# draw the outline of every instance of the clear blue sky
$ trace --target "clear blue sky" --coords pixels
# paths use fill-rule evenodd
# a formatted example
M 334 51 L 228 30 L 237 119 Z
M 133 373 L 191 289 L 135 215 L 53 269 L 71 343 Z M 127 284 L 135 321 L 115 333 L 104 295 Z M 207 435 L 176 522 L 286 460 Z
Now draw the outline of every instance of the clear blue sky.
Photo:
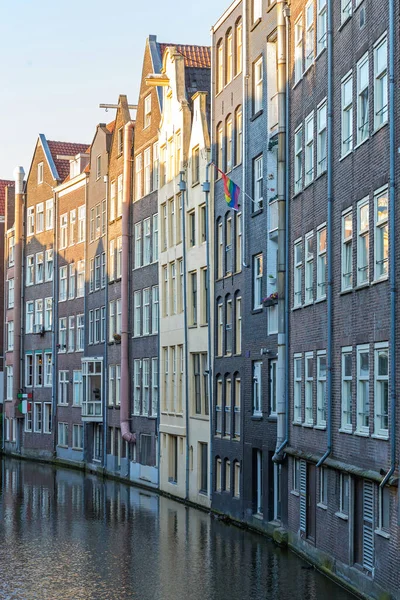
M 127 94 L 130 103 L 136 104 L 145 40 L 149 34 L 156 34 L 159 41 L 208 45 L 210 41 L 210 28 L 229 5 L 231 0 L 202 0 L 198 2 L 175 0 L 123 0 L 108 1 L 101 0 L 0 0 L 0 178 L 11 178 L 15 165 L 22 165 L 28 172 L 37 135 L 43 132 L 48 139 L 65 141 L 91 143 L 97 122 L 113 121 L 114 111 L 106 113 L 98 108 L 99 103 L 116 103 L 119 93 Z

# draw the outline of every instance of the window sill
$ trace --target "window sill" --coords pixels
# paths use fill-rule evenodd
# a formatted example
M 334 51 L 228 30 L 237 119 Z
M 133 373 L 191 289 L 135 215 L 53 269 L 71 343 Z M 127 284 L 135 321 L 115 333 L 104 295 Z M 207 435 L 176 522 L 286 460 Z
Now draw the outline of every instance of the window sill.
M 300 496 L 299 492 L 295 490 L 291 490 L 290 494 L 294 496 L 298 497 Z
M 349 150 L 346 154 L 341 155 L 340 160 L 339 158 L 339 162 L 343 161 L 344 160 L 353 153 L 353 149 Z
M 356 431 L 355 430 L 354 435 L 361 437 L 370 437 L 369 431 L 368 433 L 363 431 Z
M 326 505 L 322 503 L 317 503 L 317 507 L 323 509 L 323 510 L 327 510 L 327 505 Z
M 326 175 L 327 171 L 327 169 L 324 169 L 324 170 L 317 174 L 316 178 L 315 176 L 315 181 L 319 180 L 321 178 L 325 175 Z
M 387 532 L 383 530 L 378 528 L 379 529 L 375 529 L 374 533 L 385 539 L 390 539 L 390 534 Z
M 299 421 L 292 421 L 292 425 L 294 426 L 301 427 L 302 425 L 303 424 Z
M 263 213 L 263 207 L 260 208 L 255 211 L 251 213 L 251 217 L 254 217 L 259 215 Z
M 316 299 L 314 302 L 314 304 L 316 304 L 326 301 L 326 296 L 324 296 L 324 297 Z
M 301 423 L 301 426 L 305 428 L 310 428 L 310 429 L 314 428 L 314 425 L 312 423 L 308 423 L 305 422 Z
M 66 445 L 61 444 L 57 444 L 58 447 L 63 448 L 68 448 L 68 446 Z
M 370 285 L 372 286 L 376 285 L 380 283 L 387 282 L 389 280 L 388 276 L 387 276 L 380 278 L 373 281 L 372 281 Z
M 352 16 L 352 14 L 346 17 L 346 18 L 341 24 L 338 29 L 339 32 L 343 29 L 345 25 L 349 22 Z
M 335 513 L 335 517 L 336 516 L 342 520 L 347 521 L 348 521 L 349 517 L 346 514 L 339 511 Z
M 353 292 L 353 288 L 350 288 L 343 290 L 339 292 L 340 297 L 341 296 L 344 296 L 348 294 L 351 294 Z
M 315 425 L 314 428 L 316 430 L 326 431 L 326 424 L 324 425 Z
M 263 312 L 263 308 L 262 307 L 260 308 L 256 308 L 252 309 L 251 313 L 252 315 L 259 314 Z
M 353 434 L 353 430 L 351 429 L 339 428 L 339 433 L 342 433 L 351 435 Z
M 388 441 L 389 439 L 389 435 L 387 434 L 375 434 L 375 433 L 371 435 L 371 438 L 380 440 L 384 441 Z
M 269 415 L 268 420 L 269 422 L 273 422 L 276 423 L 277 421 L 277 415 Z
M 262 109 L 258 111 L 250 118 L 250 122 L 253 122 L 259 117 L 263 114 L 263 109 Z
M 299 85 L 302 80 L 302 76 L 301 76 L 298 81 L 296 81 L 292 87 L 292 91 L 293 90 Z
M 260 22 L 261 24 L 262 18 L 263 17 L 259 17 L 252 25 L 250 31 L 253 31 L 259 24 Z
M 304 305 L 300 304 L 296 306 L 293 306 L 291 310 L 294 311 L 298 310 L 304 307 L 302 306 Z
M 309 66 L 305 69 L 303 73 L 302 77 L 303 79 L 305 75 L 308 74 L 308 73 L 314 65 L 314 63 L 315 59 L 313 57 L 313 59 Z
M 302 194 L 303 188 L 300 189 L 293 194 L 292 199 L 293 200 L 295 199 Z
M 254 414 L 251 416 L 251 420 L 254 421 L 259 421 L 263 420 L 263 415 L 259 414 Z
M 388 125 L 388 121 L 386 121 L 380 125 L 375 129 L 374 130 L 371 134 L 371 136 L 373 136 L 380 131 L 386 126 Z
M 306 183 L 305 181 L 303 190 L 304 191 L 310 187 L 314 182 L 314 177 L 313 179 Z
M 326 53 L 327 48 L 325 45 L 317 54 L 315 58 L 315 62 L 316 61 L 322 56 L 325 51 Z
M 357 291 L 371 287 L 369 282 L 367 282 L 356 286 L 354 289 L 356 291 Z

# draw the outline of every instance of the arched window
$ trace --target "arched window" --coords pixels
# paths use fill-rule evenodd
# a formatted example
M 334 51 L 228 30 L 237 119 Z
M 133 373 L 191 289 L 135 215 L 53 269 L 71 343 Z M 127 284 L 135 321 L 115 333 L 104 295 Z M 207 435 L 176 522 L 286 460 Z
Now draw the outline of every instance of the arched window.
M 232 238 L 233 234 L 232 221 L 232 214 L 230 210 L 225 216 L 225 274 L 229 274 L 232 273 L 233 264 L 232 263 Z
M 223 303 L 221 298 L 217 298 L 217 320 L 216 325 L 217 329 L 216 333 L 217 337 L 217 356 L 222 356 L 223 352 L 223 328 L 224 324 L 223 313 Z
M 226 171 L 229 172 L 233 167 L 233 129 L 232 116 L 233 115 L 229 114 L 226 119 Z
M 234 480 L 233 485 L 233 494 L 235 498 L 239 498 L 240 496 L 240 462 L 236 459 L 233 463 L 233 476 Z
M 224 413 L 225 417 L 224 422 L 224 437 L 231 437 L 232 427 L 232 382 L 231 375 L 225 375 L 225 398 Z
M 215 488 L 216 492 L 221 492 L 222 488 L 222 463 L 221 459 L 218 455 L 215 460 Z
M 218 374 L 216 377 L 216 391 L 215 400 L 216 398 L 215 405 L 215 433 L 220 435 L 222 430 L 222 400 L 223 384 L 221 376 Z
M 240 355 L 242 350 L 242 300 L 240 291 L 235 292 L 235 319 L 234 334 L 235 354 Z
M 235 165 L 239 165 L 242 161 L 243 148 L 242 147 L 243 140 L 242 129 L 242 106 L 238 106 L 235 112 Z
M 221 171 L 225 170 L 223 168 L 223 125 L 224 124 L 220 123 L 217 125 L 216 140 L 216 146 L 217 144 L 216 150 L 217 166 Z M 218 171 L 217 172 L 217 176 L 220 177 L 220 175 Z
M 223 87 L 223 44 L 222 39 L 218 42 L 217 47 L 217 94 L 222 91 Z
M 216 272 L 217 270 L 217 279 L 223 277 L 223 247 L 224 243 L 223 236 L 223 227 L 222 218 L 218 218 L 216 225 L 216 241 L 217 267 Z
M 229 29 L 226 35 L 226 63 L 225 76 L 226 74 L 225 83 L 228 84 L 232 80 L 233 74 L 233 36 L 232 29 Z
M 229 459 L 225 459 L 224 464 L 224 474 L 225 478 L 224 485 L 224 490 L 228 492 L 231 492 L 231 464 Z
M 232 354 L 232 337 L 233 339 L 232 330 L 232 322 L 233 314 L 232 297 L 227 294 L 225 302 L 225 354 L 229 355 Z
M 237 21 L 235 28 L 235 76 L 242 71 L 242 51 L 243 39 L 242 34 L 243 32 L 242 21 L 241 19 Z
M 241 382 L 240 373 L 236 372 L 233 378 L 234 384 L 233 395 L 234 393 L 233 406 L 233 437 L 237 439 L 241 438 L 240 437 L 241 427 L 240 419 L 241 421 Z

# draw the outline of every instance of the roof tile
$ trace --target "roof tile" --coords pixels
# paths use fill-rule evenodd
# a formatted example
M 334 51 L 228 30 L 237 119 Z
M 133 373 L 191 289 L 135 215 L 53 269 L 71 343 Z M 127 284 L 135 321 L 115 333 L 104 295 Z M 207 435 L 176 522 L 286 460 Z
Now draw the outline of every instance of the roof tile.
M 0 215 L 3 216 L 5 215 L 5 187 L 10 186 L 14 187 L 14 181 L 10 180 L 4 180 L 0 179 Z
M 57 155 L 75 156 L 77 154 L 82 153 L 86 153 L 89 146 L 88 144 L 71 143 L 67 142 L 52 141 L 48 140 L 48 145 L 61 180 L 64 181 L 68 175 L 70 171 L 70 165 L 68 160 L 62 159 L 57 159 Z
M 162 57 L 167 47 L 173 46 L 184 58 L 185 65 L 186 67 L 211 68 L 211 48 L 207 46 L 186 45 L 167 43 L 159 43 L 161 54 Z

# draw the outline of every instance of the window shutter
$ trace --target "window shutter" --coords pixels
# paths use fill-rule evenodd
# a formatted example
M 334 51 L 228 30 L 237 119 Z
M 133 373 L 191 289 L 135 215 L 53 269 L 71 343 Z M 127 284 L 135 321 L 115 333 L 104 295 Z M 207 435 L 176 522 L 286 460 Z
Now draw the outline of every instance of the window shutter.
M 374 484 L 369 481 L 364 481 L 363 498 L 363 567 L 369 571 L 373 571 L 374 561 Z
M 300 531 L 306 533 L 306 508 L 307 476 L 307 465 L 306 461 L 302 460 L 300 462 Z

